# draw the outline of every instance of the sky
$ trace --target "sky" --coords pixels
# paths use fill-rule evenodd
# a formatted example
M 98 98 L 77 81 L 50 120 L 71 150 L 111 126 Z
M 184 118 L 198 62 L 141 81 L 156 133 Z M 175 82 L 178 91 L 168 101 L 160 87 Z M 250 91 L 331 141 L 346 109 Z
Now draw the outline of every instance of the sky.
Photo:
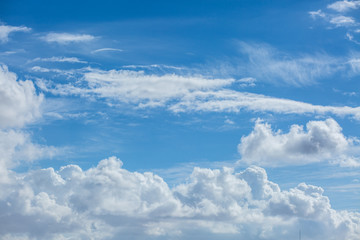
M 308 0 L 299 1 L 267 0 L 119 1 L 46 1 L 2 0 L 0 4 L 0 238 L 8 240 L 53 239 L 238 239 L 254 240 L 298 239 L 300 230 L 302 239 L 359 240 L 360 231 L 360 1 Z

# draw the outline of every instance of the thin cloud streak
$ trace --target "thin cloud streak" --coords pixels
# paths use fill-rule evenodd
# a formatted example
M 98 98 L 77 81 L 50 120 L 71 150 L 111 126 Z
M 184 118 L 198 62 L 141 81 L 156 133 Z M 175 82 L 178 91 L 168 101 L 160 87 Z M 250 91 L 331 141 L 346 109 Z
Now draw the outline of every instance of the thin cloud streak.
M 94 40 L 95 38 L 94 36 L 86 34 L 80 34 L 60 33 L 49 33 L 42 37 L 41 38 L 41 39 L 49 43 L 67 44 L 71 43 L 86 42 Z
M 101 48 L 96 50 L 95 50 L 90 53 L 94 53 L 92 54 L 96 53 L 103 52 L 113 51 L 117 52 L 121 52 L 123 51 L 122 49 L 112 48 Z

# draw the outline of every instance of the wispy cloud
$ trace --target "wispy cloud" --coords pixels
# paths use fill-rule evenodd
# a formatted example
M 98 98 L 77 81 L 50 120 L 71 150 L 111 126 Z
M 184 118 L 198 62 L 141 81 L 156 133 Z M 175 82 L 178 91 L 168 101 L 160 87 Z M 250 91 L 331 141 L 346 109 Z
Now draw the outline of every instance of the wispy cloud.
M 246 56 L 247 56 L 247 60 L 243 64 L 242 70 L 248 75 L 254 77 L 260 81 L 266 81 L 274 83 L 283 83 L 298 86 L 309 85 L 313 84 L 322 78 L 330 75 L 339 70 L 341 64 L 336 58 L 323 54 L 316 54 L 312 55 L 308 54 L 304 54 L 296 57 L 285 52 L 282 52 L 266 44 L 259 44 L 239 42 L 240 52 Z
M 351 17 L 343 16 L 335 16 L 337 17 L 333 17 L 330 19 L 330 23 L 335 25 L 337 27 L 350 26 L 355 24 L 355 20 Z
M 122 49 L 112 48 L 99 48 L 101 49 L 97 49 L 93 51 L 91 52 L 93 53 L 106 52 L 113 51 L 117 52 L 121 52 L 123 51 Z
M 236 84 L 237 80 L 231 78 L 225 79 L 213 79 L 198 75 L 156 74 L 147 74 L 142 71 L 118 70 L 111 70 L 107 71 L 89 68 L 83 69 L 78 73 L 70 72 L 70 73 L 57 69 L 46 69 L 39 67 L 33 67 L 33 71 L 47 72 L 51 71 L 67 75 L 75 74 L 80 75 L 75 82 L 64 84 L 57 84 L 51 81 L 47 81 L 39 79 L 36 84 L 44 91 L 50 92 L 56 95 L 74 95 L 92 98 L 104 98 L 113 104 L 129 104 L 141 108 L 163 107 L 175 113 L 184 112 L 232 112 L 236 113 L 244 110 L 258 112 L 269 112 L 283 114 L 307 114 L 349 116 L 356 119 L 360 119 L 360 107 L 314 105 L 310 103 L 238 91 L 231 89 L 232 85 Z M 252 81 L 248 79 L 246 84 Z M 239 84 L 243 84 L 240 80 Z
M 50 43 L 56 42 L 54 43 L 64 44 L 82 42 L 87 42 L 95 39 L 95 37 L 91 35 L 85 34 L 79 34 L 61 33 L 48 33 L 48 34 L 40 38 L 43 40 Z
M 27 32 L 31 31 L 31 28 L 26 27 L 22 26 L 18 26 L 0 25 L 0 41 L 3 43 L 8 41 L 9 39 L 9 34 L 11 34 L 13 32 Z
M 54 57 L 56 56 L 49 58 L 36 58 L 30 61 L 33 62 L 39 62 L 37 61 L 46 62 L 60 62 L 77 63 L 86 63 L 88 62 L 79 59 L 75 57 Z

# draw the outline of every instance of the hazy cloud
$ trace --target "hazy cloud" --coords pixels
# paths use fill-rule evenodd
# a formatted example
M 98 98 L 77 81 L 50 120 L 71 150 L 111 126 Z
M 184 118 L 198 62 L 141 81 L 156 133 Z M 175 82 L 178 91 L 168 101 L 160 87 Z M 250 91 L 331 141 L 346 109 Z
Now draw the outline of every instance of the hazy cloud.
M 9 39 L 9 34 L 11 34 L 13 32 L 28 32 L 32 29 L 31 28 L 25 27 L 14 26 L 4 25 L 0 25 L 0 41 L 3 42 L 3 43 L 8 41 Z
M 298 86 L 315 84 L 314 83 L 322 78 L 330 75 L 339 70 L 339 65 L 341 65 L 337 59 L 323 54 L 305 55 L 294 57 L 286 53 L 278 51 L 277 49 L 265 44 L 253 44 L 242 42 L 239 43 L 241 53 L 248 57 L 244 64 L 243 69 L 248 75 L 255 78 L 260 81 L 266 81 L 274 83 L 283 83 Z

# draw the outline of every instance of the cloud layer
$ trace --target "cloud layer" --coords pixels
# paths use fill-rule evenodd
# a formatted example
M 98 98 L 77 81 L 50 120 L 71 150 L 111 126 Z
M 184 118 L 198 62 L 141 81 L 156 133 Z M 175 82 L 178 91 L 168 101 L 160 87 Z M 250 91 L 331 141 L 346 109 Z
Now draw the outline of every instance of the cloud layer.
M 304 238 L 337 240 L 341 239 L 356 240 L 360 233 L 360 214 L 344 211 L 336 211 L 332 209 L 328 198 L 323 195 L 323 189 L 303 183 L 288 191 L 280 190 L 278 185 L 268 180 L 264 168 L 252 167 L 235 174 L 232 169 L 226 168 L 218 170 L 195 168 L 187 183 L 170 188 L 162 178 L 149 172 L 144 173 L 130 172 L 122 168 L 122 162 L 114 157 L 102 161 L 95 167 L 85 171 L 75 165 L 64 166 L 57 171 L 51 168 L 32 171 L 21 175 L 11 173 L 12 181 L 1 185 L 2 191 L 0 195 L 0 209 L 2 213 L 0 217 L 0 237 L 4 239 L 85 239 L 211 239 L 215 237 L 225 239 L 286 239 L 295 238 L 300 227 Z
M 347 138 L 343 135 L 342 130 L 338 123 L 332 119 L 328 119 L 324 121 L 311 121 L 306 124 L 306 129 L 302 126 L 296 124 L 292 125 L 288 133 L 283 133 L 280 131 L 273 131 L 270 125 L 259 120 L 256 121 L 254 129 L 250 134 L 241 138 L 241 142 L 238 146 L 238 150 L 242 156 L 241 162 L 245 162 L 249 164 L 259 164 L 263 166 L 296 165 L 300 165 L 327 160 L 333 163 L 343 166 L 351 166 L 356 167 L 360 166 L 358 140 L 353 138 Z
M 231 87 L 235 85 L 242 87 L 244 83 L 243 79 L 237 80 L 230 78 L 222 78 L 216 79 L 198 75 L 160 74 L 150 74 L 143 71 L 125 70 L 111 70 L 107 71 L 89 68 L 85 68 L 78 71 L 63 71 L 59 69 L 44 69 L 35 65 L 34 71 L 62 73 L 67 76 L 73 75 L 77 81 L 67 84 L 59 84 L 49 81 L 38 79 L 37 84 L 43 91 L 50 92 L 57 95 L 76 95 L 91 98 L 104 98 L 114 105 L 119 104 L 129 104 L 134 105 L 140 108 L 151 107 L 164 107 L 173 112 L 187 112 L 191 111 L 214 112 L 239 112 L 243 110 L 258 112 L 269 112 L 285 114 L 306 114 L 306 113 L 323 115 L 332 114 L 339 116 L 350 116 L 356 119 L 360 119 L 360 107 L 347 107 L 315 105 L 303 102 L 232 90 Z

